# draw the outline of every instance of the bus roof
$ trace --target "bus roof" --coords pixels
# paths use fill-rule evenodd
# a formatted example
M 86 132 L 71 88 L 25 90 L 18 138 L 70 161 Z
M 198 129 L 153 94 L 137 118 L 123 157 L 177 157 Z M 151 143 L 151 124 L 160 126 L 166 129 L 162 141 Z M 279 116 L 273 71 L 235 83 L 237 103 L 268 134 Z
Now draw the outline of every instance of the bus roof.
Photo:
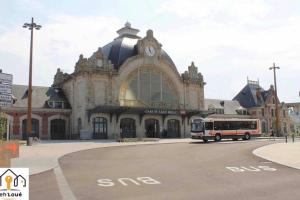
M 221 121 L 256 121 L 260 119 L 248 119 L 232 118 L 196 118 L 194 119 L 193 120 L 193 121 L 197 121 L 200 120 L 206 122 Z

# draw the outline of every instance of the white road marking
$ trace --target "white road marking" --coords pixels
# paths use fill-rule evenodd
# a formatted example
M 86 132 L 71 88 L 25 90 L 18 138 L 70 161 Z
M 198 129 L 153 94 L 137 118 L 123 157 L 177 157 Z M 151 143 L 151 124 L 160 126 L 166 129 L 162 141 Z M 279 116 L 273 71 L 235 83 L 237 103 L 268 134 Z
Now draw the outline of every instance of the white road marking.
M 259 163 L 270 164 L 274 162 L 269 161 L 263 161 Z
M 115 186 L 119 184 L 123 185 L 121 186 L 136 185 L 138 186 L 143 185 L 151 185 L 160 184 L 162 183 L 150 177 L 138 177 L 136 178 L 118 178 L 117 181 L 113 182 L 113 180 L 109 179 L 98 179 L 97 181 L 97 185 L 103 187 L 110 187 Z
M 224 167 L 227 169 L 233 172 L 257 172 L 266 171 L 273 172 L 277 171 L 277 169 L 267 166 L 246 166 L 248 167 L 243 166 L 235 167 L 237 166 L 233 166 L 231 167 Z
M 60 167 L 61 166 L 57 166 L 54 170 L 54 174 L 55 174 L 58 185 L 59 190 L 61 195 L 62 195 L 63 200 L 76 200 L 76 198 L 73 193 Z

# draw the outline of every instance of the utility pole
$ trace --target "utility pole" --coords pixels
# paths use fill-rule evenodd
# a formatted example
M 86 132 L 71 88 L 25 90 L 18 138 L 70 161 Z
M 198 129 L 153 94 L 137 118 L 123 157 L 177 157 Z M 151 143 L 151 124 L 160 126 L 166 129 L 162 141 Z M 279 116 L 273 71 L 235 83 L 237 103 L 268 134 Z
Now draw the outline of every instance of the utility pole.
M 275 123 L 276 127 L 276 135 L 279 136 L 279 125 L 280 121 L 279 117 L 278 102 L 277 100 L 279 100 L 278 97 L 277 92 L 277 88 L 276 73 L 276 69 L 280 69 L 280 67 L 276 66 L 275 67 L 275 63 L 273 63 L 273 66 L 269 68 L 269 70 L 273 70 L 274 81 L 275 93 L 275 109 L 276 125 Z
M 31 31 L 30 46 L 30 50 L 29 69 L 29 75 L 28 94 L 28 101 L 27 120 L 27 131 L 26 129 L 27 135 L 27 145 L 30 146 L 31 144 L 30 140 L 29 142 L 29 137 L 31 136 L 32 132 L 32 117 L 31 119 L 32 111 L 32 63 L 33 45 L 33 29 L 39 30 L 41 27 L 41 25 L 37 25 L 34 21 L 33 17 L 32 16 L 31 23 L 25 23 L 23 26 L 23 28 L 27 28 Z

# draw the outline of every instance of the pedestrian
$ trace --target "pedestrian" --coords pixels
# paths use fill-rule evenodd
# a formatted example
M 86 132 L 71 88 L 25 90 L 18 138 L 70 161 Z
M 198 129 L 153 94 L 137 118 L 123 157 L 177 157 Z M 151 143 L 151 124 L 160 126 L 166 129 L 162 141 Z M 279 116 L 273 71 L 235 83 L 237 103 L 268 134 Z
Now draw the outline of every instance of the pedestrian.
M 271 134 L 270 132 L 270 137 L 273 137 L 274 136 L 274 132 L 271 126 L 270 130 Z

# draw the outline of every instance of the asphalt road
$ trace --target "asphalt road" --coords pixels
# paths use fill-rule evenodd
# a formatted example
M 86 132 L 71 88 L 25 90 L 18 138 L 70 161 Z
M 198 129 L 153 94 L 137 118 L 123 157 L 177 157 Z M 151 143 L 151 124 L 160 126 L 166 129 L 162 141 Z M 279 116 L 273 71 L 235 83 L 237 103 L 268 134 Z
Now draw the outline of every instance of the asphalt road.
M 269 143 L 260 141 L 245 142 L 197 143 L 187 143 L 118 147 L 105 148 L 83 151 L 66 155 L 60 159 L 60 165 L 67 181 L 77 199 L 103 199 L 107 200 L 118 199 L 136 199 L 140 200 L 176 199 L 203 199 L 207 200 L 214 199 L 235 200 L 252 199 L 259 200 L 266 199 L 279 200 L 300 199 L 300 171 L 264 160 L 253 155 L 252 150 Z M 53 191 L 56 187 L 48 171 L 49 184 L 45 183 L 45 188 L 50 187 Z M 36 181 L 42 179 L 45 174 L 35 175 Z M 35 197 L 35 193 L 31 190 L 31 197 Z M 44 196 L 43 200 L 48 199 Z

